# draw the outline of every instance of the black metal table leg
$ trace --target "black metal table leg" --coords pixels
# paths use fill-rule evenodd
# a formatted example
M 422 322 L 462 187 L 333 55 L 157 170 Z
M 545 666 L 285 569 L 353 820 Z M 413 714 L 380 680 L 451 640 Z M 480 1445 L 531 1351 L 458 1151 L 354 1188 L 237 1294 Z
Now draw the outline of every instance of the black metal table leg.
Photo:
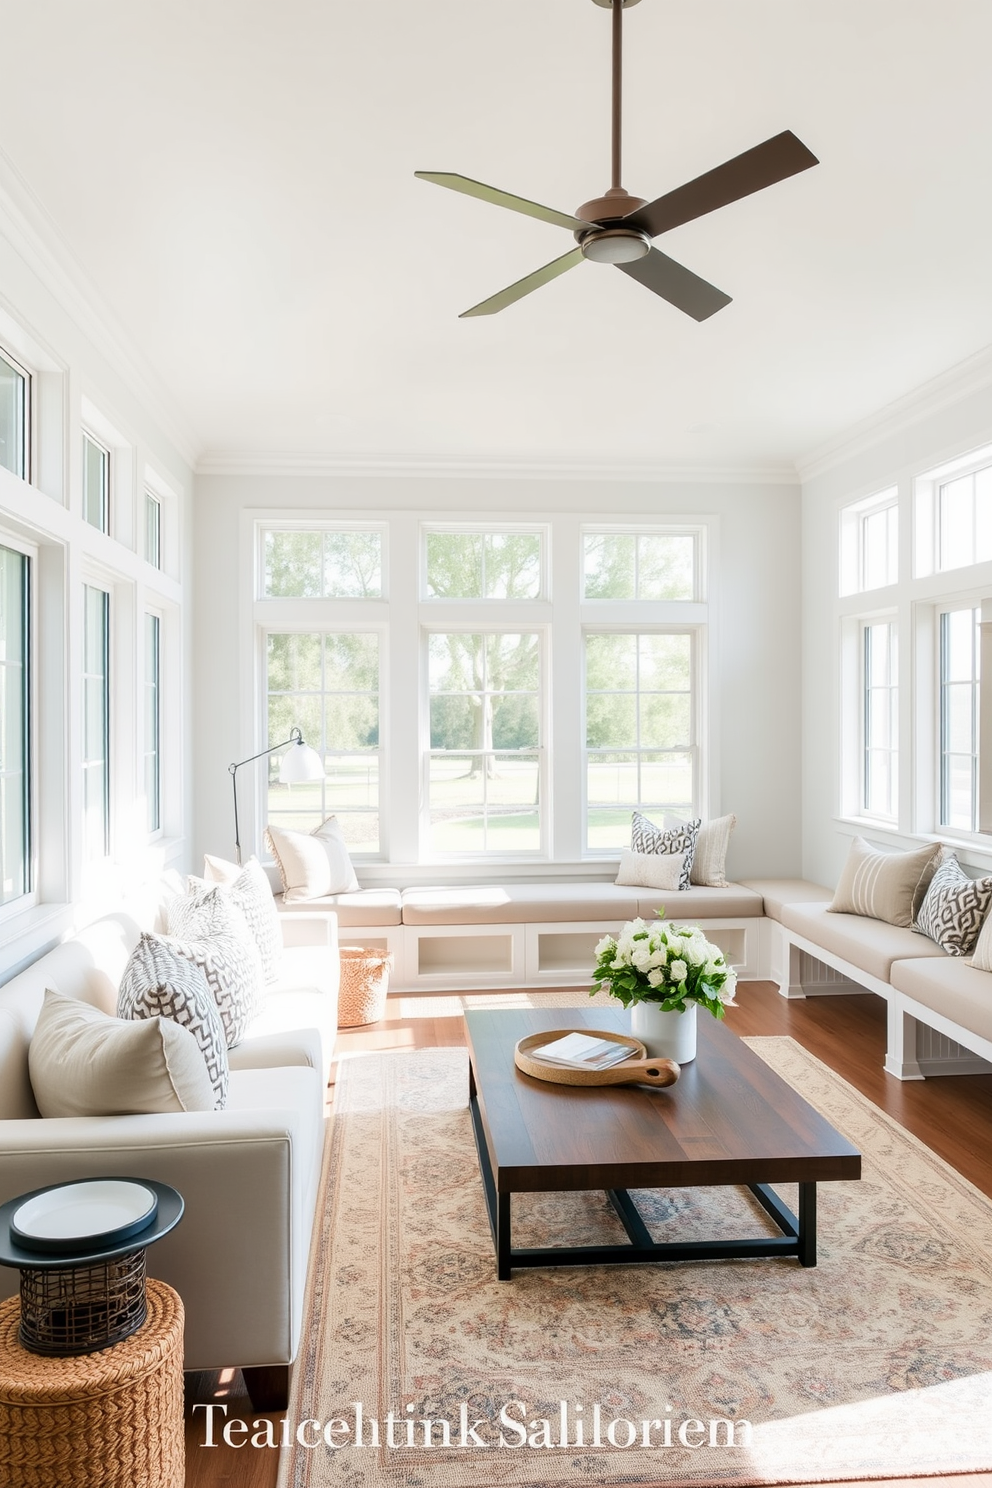
M 799 1183 L 799 1214 L 798 1257 L 801 1265 L 805 1267 L 813 1267 L 817 1264 L 816 1247 L 816 1182 Z
M 496 1230 L 497 1280 L 511 1280 L 511 1193 L 497 1193 L 495 1198 L 496 1208 Z

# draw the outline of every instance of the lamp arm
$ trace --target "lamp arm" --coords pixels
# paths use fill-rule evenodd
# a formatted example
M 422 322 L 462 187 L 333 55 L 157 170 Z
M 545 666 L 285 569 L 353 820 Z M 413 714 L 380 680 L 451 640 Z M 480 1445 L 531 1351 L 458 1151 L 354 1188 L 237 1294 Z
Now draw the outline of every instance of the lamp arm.
M 240 842 L 236 774 L 242 766 L 255 761 L 291 744 L 303 744 L 302 732 L 298 727 L 294 727 L 288 739 L 239 762 L 233 762 L 228 766 L 232 781 L 235 834 L 236 861 L 241 867 L 241 846 Z

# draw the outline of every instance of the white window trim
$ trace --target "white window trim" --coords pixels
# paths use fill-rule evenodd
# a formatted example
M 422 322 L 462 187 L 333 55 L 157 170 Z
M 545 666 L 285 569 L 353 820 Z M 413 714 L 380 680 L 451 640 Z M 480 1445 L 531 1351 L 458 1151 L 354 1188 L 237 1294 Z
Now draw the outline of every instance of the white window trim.
M 22 432 L 22 439 L 24 455 L 24 469 L 21 473 L 7 471 L 17 479 L 23 479 L 27 485 L 33 483 L 37 466 L 37 453 L 35 445 L 35 419 L 34 415 L 37 381 L 35 372 L 9 349 L 7 343 L 0 339 L 0 354 L 25 381 L 24 402 L 24 428 Z
M 141 624 L 140 647 L 141 665 L 139 669 L 141 697 L 141 743 L 139 781 L 143 793 L 145 760 L 148 753 L 148 740 L 146 735 L 144 702 L 148 679 L 145 666 L 144 625 L 145 617 L 154 617 L 158 622 L 158 668 L 157 691 L 158 721 L 157 761 L 158 769 L 158 808 L 159 826 L 154 829 L 147 829 L 147 809 L 145 836 L 150 843 L 159 841 L 165 837 L 166 808 L 166 773 L 163 744 L 165 731 L 166 707 L 165 662 L 167 649 L 165 612 L 156 604 L 149 602 L 147 595 L 140 608 Z
M 27 767 L 29 774 L 28 872 L 30 887 L 27 893 L 0 907 L 0 926 L 39 905 L 40 848 L 39 741 L 40 686 L 38 621 L 39 615 L 39 547 L 6 528 L 0 528 L 0 544 L 20 553 L 29 560 L 29 608 L 28 613 L 29 639 L 27 659 L 28 671 Z
M 114 463 L 112 449 L 85 424 L 81 428 L 82 464 L 81 493 L 82 497 L 82 518 L 92 530 L 108 537 L 115 537 L 115 529 L 113 508 L 114 502 Z M 86 463 L 85 445 L 88 440 L 106 456 L 106 489 L 104 494 L 105 516 L 106 526 L 101 526 L 91 522 L 86 515 L 85 467 Z
M 918 578 L 937 576 L 967 574 L 969 569 L 988 565 L 989 560 L 982 560 L 978 563 L 954 568 L 941 568 L 939 562 L 939 491 L 941 486 L 959 477 L 974 474 L 992 465 L 992 445 L 986 445 L 940 464 L 913 479 L 914 542 L 913 547 L 913 575 Z
M 843 505 L 840 510 L 839 545 L 839 593 L 842 598 L 869 593 L 876 593 L 899 583 L 899 556 L 900 540 L 897 533 L 897 561 L 895 578 L 882 585 L 868 586 L 865 581 L 865 556 L 864 525 L 867 520 L 885 511 L 894 510 L 899 524 L 901 506 L 898 485 L 894 484 L 884 489 Z

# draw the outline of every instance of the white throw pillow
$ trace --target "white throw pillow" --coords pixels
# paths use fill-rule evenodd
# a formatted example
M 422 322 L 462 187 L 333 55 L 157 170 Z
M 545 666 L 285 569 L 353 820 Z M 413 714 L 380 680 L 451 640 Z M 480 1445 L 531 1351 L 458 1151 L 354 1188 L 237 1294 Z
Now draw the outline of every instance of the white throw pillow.
M 146 1019 L 162 1017 L 188 1029 L 197 1042 L 215 1092 L 217 1110 L 226 1106 L 229 1077 L 229 1064 L 225 1034 L 217 1005 L 204 973 L 200 967 L 174 951 L 168 941 L 144 931 L 122 975 L 116 1014 L 121 1019 Z
M 992 972 L 992 911 L 987 913 L 972 956 L 970 963 L 974 968 L 988 972 Z
M 269 826 L 266 831 L 266 839 L 279 867 L 286 902 L 298 902 L 356 890 L 360 887 L 340 829 L 333 815 L 310 834 Z
M 666 831 L 658 827 L 636 810 L 632 815 L 631 836 L 631 851 L 641 854 L 682 855 L 683 859 L 679 889 L 688 889 L 690 885 L 691 866 L 700 823 L 699 819 L 679 824 L 676 828 Z
M 690 870 L 690 883 L 700 886 L 724 888 L 729 886 L 726 876 L 726 861 L 731 834 L 738 821 L 734 813 L 707 821 L 701 821 Z M 671 830 L 687 825 L 680 818 L 666 815 L 663 819 L 665 830 Z
M 678 853 L 666 854 L 640 853 L 626 850 L 622 852 L 619 870 L 615 881 L 616 885 L 640 887 L 665 891 L 679 891 L 684 865 L 684 854 Z
M 96 1008 L 48 988 L 29 1049 L 29 1071 L 36 1104 L 43 1117 L 104 1116 L 214 1110 L 216 1097 L 202 1054 L 191 1031 L 163 1017 L 134 1021 L 114 1019 Z
M 281 924 L 268 877 L 256 858 L 252 857 L 243 867 L 206 854 L 204 861 L 204 880 L 188 879 L 189 886 L 203 887 L 205 883 L 217 884 L 223 888 L 243 915 L 260 953 L 264 980 L 269 981 L 277 978 L 281 969 L 283 945 Z

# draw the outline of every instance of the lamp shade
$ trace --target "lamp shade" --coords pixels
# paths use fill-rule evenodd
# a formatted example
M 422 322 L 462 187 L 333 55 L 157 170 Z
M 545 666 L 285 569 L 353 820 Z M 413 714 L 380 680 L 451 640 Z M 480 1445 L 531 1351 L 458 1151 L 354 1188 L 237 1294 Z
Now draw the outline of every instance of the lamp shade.
M 279 779 L 281 783 L 295 784 L 320 780 L 324 777 L 324 766 L 320 756 L 313 748 L 298 740 L 287 749 L 280 762 Z

